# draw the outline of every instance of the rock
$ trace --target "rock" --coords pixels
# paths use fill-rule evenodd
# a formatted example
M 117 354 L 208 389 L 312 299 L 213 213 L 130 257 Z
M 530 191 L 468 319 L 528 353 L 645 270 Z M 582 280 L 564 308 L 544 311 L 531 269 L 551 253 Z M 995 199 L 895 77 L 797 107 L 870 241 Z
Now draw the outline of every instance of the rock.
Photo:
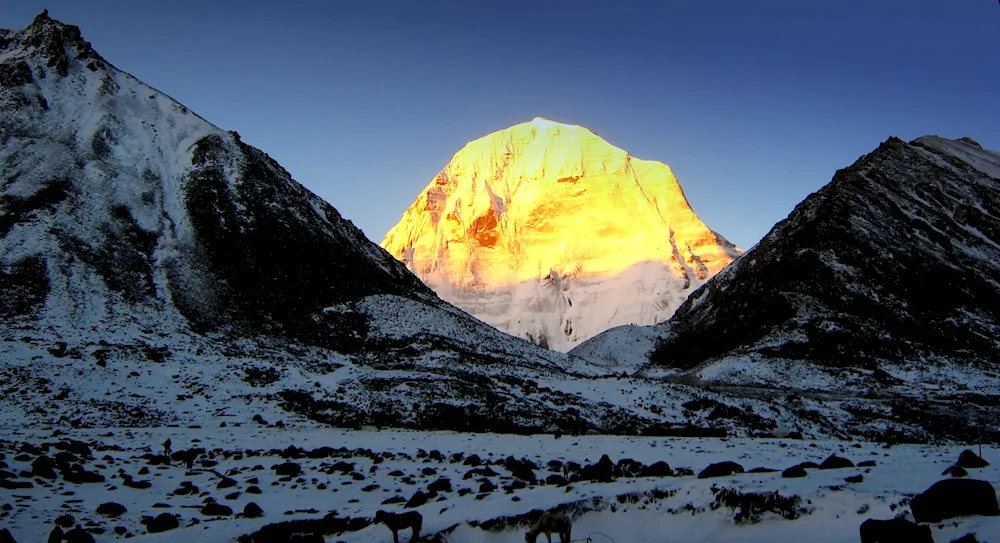
M 862 474 L 856 474 L 858 475 L 849 476 L 844 479 L 847 483 L 859 483 L 863 482 L 864 478 Z
M 634 477 L 640 475 L 644 467 L 643 463 L 627 458 L 625 459 L 620 459 L 614 468 L 614 477 Z
M 431 492 L 452 492 L 452 486 L 450 480 L 446 478 L 441 478 L 428 485 L 427 489 Z
M 778 470 L 770 468 L 760 467 L 749 469 L 747 473 L 770 473 L 777 472 Z
M 832 469 L 852 468 L 855 467 L 853 462 L 845 458 L 835 455 L 831 455 L 819 465 L 819 469 L 825 470 Z
M 228 506 L 212 502 L 204 505 L 201 510 L 201 514 L 207 516 L 229 516 L 233 514 L 232 509 Z
M 427 503 L 430 499 L 429 495 L 421 491 L 416 491 L 406 503 L 404 507 L 407 508 L 412 508 L 419 507 Z
M 991 464 L 977 455 L 972 451 L 967 449 L 962 451 L 959 456 L 958 460 L 956 463 L 957 466 L 967 469 L 973 469 L 987 467 Z
M 496 485 L 489 481 L 486 481 L 480 484 L 479 493 L 486 493 L 491 492 L 497 489 Z
M 32 472 L 33 476 L 51 480 L 56 479 L 55 462 L 52 458 L 43 455 L 35 459 L 32 463 Z
M 807 473 L 804 468 L 801 464 L 789 468 L 784 470 L 781 475 L 784 478 L 797 478 L 806 477 Z
M 873 460 L 865 460 L 865 461 L 858 462 L 857 467 L 875 467 L 877 463 Z
M 699 473 L 697 478 L 702 479 L 727 476 L 738 473 L 744 473 L 744 469 L 740 464 L 729 461 L 717 463 L 711 464 Z
M 114 518 L 118 517 L 127 512 L 126 506 L 113 502 L 106 502 L 99 505 L 96 509 L 96 513 L 105 516 Z
M 64 540 L 65 535 L 61 527 L 57 525 L 53 529 L 48 536 L 47 543 L 60 543 Z
M 951 540 L 951 543 L 979 543 L 977 539 L 973 533 L 968 533 L 963 536 L 957 539 Z
M 69 531 L 64 534 L 64 541 L 67 543 L 96 543 L 94 537 L 80 526 L 78 524 L 75 528 Z
M 859 530 L 862 543 L 933 543 L 930 526 L 919 526 L 903 518 L 896 518 L 889 520 L 866 519 L 861 525 Z
M 141 522 L 146 528 L 147 532 L 152 533 L 158 533 L 178 528 L 179 524 L 177 517 L 168 513 L 162 513 L 152 518 L 144 518 Z
M 10 532 L 6 529 L 0 529 L 0 543 L 17 543 Z
M 472 454 L 463 460 L 463 465 L 475 467 L 480 465 L 482 462 L 481 458 L 477 454 Z
M 550 474 L 545 480 L 546 484 L 560 486 L 564 486 L 568 484 L 568 482 L 563 476 L 556 474 Z
M 299 464 L 292 462 L 287 462 L 274 466 L 273 468 L 277 476 L 289 476 L 294 477 L 299 475 L 303 472 Z
M 421 470 L 421 474 L 425 476 L 432 476 L 437 474 L 437 472 L 434 468 L 426 467 Z
M 233 479 L 226 477 L 221 480 L 217 485 L 217 489 L 221 490 L 233 487 L 237 485 L 237 481 Z
M 948 475 L 952 477 L 964 477 L 968 475 L 968 473 L 965 469 L 960 466 L 956 465 L 952 465 L 942 472 L 942 475 Z
M 263 516 L 263 511 L 260 506 L 254 502 L 250 502 L 245 505 L 243 511 L 243 515 L 247 518 L 257 518 Z
M 1000 514 L 995 490 L 989 482 L 980 480 L 955 478 L 939 481 L 911 500 L 911 510 L 916 522 L 937 522 L 955 517 L 980 515 L 993 516 Z
M 122 484 L 127 487 L 137 489 L 147 489 L 151 488 L 152 484 L 150 481 L 140 480 L 142 481 L 135 481 L 131 479 L 125 479 Z
M 399 503 L 404 503 L 408 500 L 404 497 L 399 495 L 392 497 L 382 501 L 381 504 L 384 505 L 389 505 Z
M 808 462 L 803 462 L 797 465 L 805 469 L 814 469 L 819 468 L 819 464 L 815 464 L 817 463 L 810 461 L 806 461 Z
M 246 493 L 251 494 L 261 494 L 261 490 L 258 486 L 254 485 L 252 485 L 246 489 Z
M 641 475 L 645 477 L 668 477 L 674 475 L 669 465 L 663 461 L 658 461 L 650 465 L 642 467 Z
M 72 515 L 68 514 L 64 514 L 56 518 L 54 522 L 57 526 L 68 529 L 73 527 L 75 523 L 75 519 Z

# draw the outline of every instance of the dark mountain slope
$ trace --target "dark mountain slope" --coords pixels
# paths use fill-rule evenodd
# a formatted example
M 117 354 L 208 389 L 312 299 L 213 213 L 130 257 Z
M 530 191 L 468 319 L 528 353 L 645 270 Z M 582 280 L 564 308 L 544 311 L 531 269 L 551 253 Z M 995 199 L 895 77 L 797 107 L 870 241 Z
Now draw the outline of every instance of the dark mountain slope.
M 650 357 L 655 364 L 688 369 L 718 359 L 748 356 L 808 361 L 827 366 L 871 367 L 878 362 L 944 362 L 961 365 L 994 364 L 1000 354 L 1000 155 L 982 149 L 975 141 L 924 137 L 908 143 L 893 137 L 836 175 L 829 184 L 803 201 L 755 247 L 690 297 L 668 324 L 669 331 Z

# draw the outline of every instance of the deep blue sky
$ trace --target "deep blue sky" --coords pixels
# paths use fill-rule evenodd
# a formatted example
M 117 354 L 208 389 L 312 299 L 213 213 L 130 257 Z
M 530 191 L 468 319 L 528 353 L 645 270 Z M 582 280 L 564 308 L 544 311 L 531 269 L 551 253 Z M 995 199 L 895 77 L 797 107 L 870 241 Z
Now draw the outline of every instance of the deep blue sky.
M 222 128 L 238 130 L 245 140 L 274 156 L 297 180 L 332 203 L 377 243 L 439 169 L 469 140 L 537 116 L 586 126 L 639 158 L 662 160 L 673 167 L 694 209 L 706 223 L 742 247 L 749 248 L 802 199 L 829 181 L 832 175 L 892 135 L 910 139 L 927 134 L 975 138 L 986 147 L 1000 150 L 1000 7 L 995 0 L 690 0 L 634 2 L 540 0 L 470 1 L 346 1 L 175 0 L 168 2 L 49 0 L 5 0 L 0 11 L 0 28 L 23 28 L 45 7 L 52 17 L 80 26 L 86 39 L 109 61 L 170 95 Z

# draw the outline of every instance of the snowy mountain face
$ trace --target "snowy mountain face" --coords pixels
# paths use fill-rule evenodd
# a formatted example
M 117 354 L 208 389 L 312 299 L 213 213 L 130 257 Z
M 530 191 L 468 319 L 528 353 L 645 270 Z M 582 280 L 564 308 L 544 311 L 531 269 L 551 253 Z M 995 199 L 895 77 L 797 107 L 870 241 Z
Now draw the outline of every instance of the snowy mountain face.
M 585 128 L 537 118 L 468 143 L 429 184 L 383 240 L 382 245 L 443 298 L 497 328 L 562 352 L 610 327 L 627 324 L 650 324 L 665 321 L 692 291 L 743 252 L 711 230 L 694 214 L 670 168 L 663 163 L 636 159 Z
M 592 371 L 566 357 L 496 331 L 442 301 L 401 263 L 370 241 L 331 206 L 299 185 L 270 157 L 202 119 L 174 100 L 110 65 L 83 40 L 78 29 L 41 14 L 26 30 L 0 32 L 0 237 L 0 356 L 17 377 L 6 398 L 12 425 L 21 420 L 76 425 L 192 423 L 201 416 L 236 416 L 249 402 L 278 418 L 296 414 L 326 423 L 447 426 L 454 409 L 467 409 L 499 428 L 543 426 L 571 406 L 584 421 L 639 421 L 626 410 L 566 396 L 556 391 L 524 393 L 534 379 Z

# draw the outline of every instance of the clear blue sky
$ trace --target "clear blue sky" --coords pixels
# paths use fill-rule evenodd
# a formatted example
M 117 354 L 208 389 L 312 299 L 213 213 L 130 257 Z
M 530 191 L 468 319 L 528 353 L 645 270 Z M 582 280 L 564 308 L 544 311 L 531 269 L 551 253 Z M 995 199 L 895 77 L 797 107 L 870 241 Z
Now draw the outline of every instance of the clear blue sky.
M 800 200 L 829 181 L 836 169 L 846 166 L 892 134 L 908 139 L 927 134 L 974 137 L 987 147 L 1000 150 L 1000 6 L 996 0 L 692 0 L 629 2 L 578 0 L 433 1 L 347 1 L 174 0 L 169 2 L 50 0 L 4 0 L 0 15 L 1 28 L 23 28 L 45 7 L 52 17 L 80 26 L 85 37 L 112 63 L 167 93 L 222 128 L 233 129 L 278 160 L 300 182 L 329 201 L 377 243 L 426 184 L 468 140 L 538 116 L 586 126 L 636 157 L 661 160 L 673 166 L 694 208 L 707 224 L 746 249 L 755 243 Z

